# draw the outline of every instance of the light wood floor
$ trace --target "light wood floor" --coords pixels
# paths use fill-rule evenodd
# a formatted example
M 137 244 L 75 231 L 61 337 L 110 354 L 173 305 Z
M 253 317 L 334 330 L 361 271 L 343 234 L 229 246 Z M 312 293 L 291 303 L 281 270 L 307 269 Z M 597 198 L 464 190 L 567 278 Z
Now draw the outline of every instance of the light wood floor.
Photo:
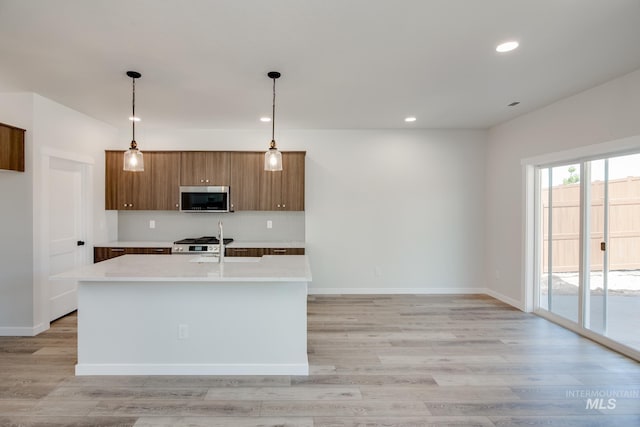
M 509 426 L 528 425 L 563 426 L 640 426 L 640 365 L 541 318 L 518 311 L 486 296 L 318 296 L 309 298 L 308 311 L 310 376 L 209 377 L 74 377 L 76 355 L 76 315 L 71 315 L 54 322 L 50 330 L 34 338 L 0 338 L 0 425 L 119 426 L 345 426 Z M 615 409 L 587 409 L 588 395 L 604 392 L 603 408 L 615 397 Z

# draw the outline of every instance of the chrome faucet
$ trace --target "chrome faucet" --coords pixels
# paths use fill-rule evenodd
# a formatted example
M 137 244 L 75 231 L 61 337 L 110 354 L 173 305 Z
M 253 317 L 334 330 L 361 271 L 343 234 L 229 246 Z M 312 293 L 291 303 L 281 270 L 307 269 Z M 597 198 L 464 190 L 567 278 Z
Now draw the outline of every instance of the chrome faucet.
M 218 223 L 219 235 L 219 263 L 223 263 L 224 261 L 225 250 L 223 232 L 223 224 L 221 220 L 220 219 Z

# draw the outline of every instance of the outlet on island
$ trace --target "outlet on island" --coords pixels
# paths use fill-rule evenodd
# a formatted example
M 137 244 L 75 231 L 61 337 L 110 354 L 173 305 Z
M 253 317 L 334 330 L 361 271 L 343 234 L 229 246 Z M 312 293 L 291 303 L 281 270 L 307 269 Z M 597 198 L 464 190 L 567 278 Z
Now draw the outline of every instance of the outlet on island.
M 267 229 L 271 229 L 273 228 L 273 224 L 272 220 L 267 220 Z
M 149 228 L 154 230 L 156 225 L 155 220 L 150 220 L 149 223 Z

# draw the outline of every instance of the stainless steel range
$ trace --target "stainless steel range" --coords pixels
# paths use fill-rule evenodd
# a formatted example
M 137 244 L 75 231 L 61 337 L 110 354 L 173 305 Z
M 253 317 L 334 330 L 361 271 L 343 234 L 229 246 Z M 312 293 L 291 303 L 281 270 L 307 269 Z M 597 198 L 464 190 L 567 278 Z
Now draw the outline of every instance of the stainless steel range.
M 196 254 L 201 253 L 213 255 L 219 255 L 220 247 L 218 238 L 211 236 L 205 236 L 198 238 L 188 238 L 174 242 L 172 250 L 172 254 Z M 226 245 L 234 241 L 230 238 L 223 238 L 223 244 Z

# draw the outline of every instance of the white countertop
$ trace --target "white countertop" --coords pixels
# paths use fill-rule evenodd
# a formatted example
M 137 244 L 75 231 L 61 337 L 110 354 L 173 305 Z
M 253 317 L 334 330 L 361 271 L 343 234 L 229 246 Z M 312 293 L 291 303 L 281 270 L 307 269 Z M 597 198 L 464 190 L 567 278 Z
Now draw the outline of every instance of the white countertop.
M 52 276 L 51 279 L 71 279 L 88 282 L 274 282 L 310 282 L 312 279 L 309 261 L 307 255 L 288 255 L 266 256 L 255 258 L 228 257 L 223 264 L 211 262 L 191 262 L 201 256 L 197 255 L 177 255 L 173 256 L 161 255 L 126 255 L 79 268 L 71 271 Z
M 228 248 L 305 248 L 305 242 L 299 241 L 238 241 L 234 241 L 226 246 Z
M 113 241 L 107 243 L 95 244 L 94 247 L 99 247 L 134 248 L 173 248 L 173 242 L 161 241 Z
M 305 242 L 299 241 L 235 241 L 225 246 L 229 248 L 305 248 Z M 93 245 L 96 247 L 109 247 L 132 248 L 173 248 L 173 242 L 161 241 L 113 241 L 111 242 L 104 243 Z

